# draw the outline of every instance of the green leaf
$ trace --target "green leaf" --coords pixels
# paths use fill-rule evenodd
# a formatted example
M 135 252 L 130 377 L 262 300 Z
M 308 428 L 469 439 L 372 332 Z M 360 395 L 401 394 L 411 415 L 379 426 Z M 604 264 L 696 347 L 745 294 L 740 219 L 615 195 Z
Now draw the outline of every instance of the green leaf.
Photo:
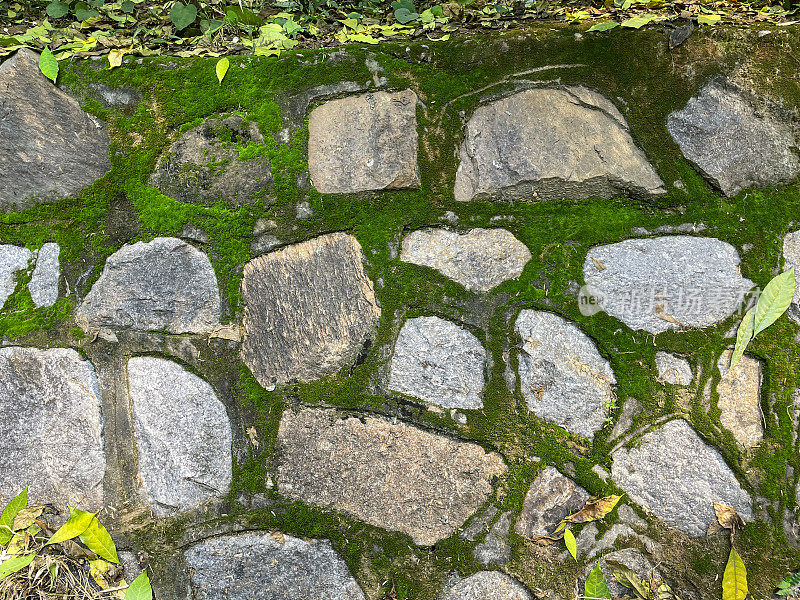
M 713 14 L 702 14 L 698 15 L 697 20 L 699 24 L 713 25 L 717 23 L 721 20 L 721 16 L 718 14 L 711 13 Z
M 591 598 L 606 598 L 611 599 L 611 595 L 607 585 L 607 582 L 601 568 L 599 562 L 590 572 L 584 585 L 585 596 Z
M 58 543 L 77 537 L 84 533 L 89 527 L 95 517 L 95 513 L 91 513 L 77 509 L 71 509 L 71 517 L 48 541 L 46 545 Z
M 577 562 L 577 551 L 576 540 L 574 536 L 570 529 L 565 529 L 564 534 L 564 540 L 567 548 L 570 553 Z
M 55 83 L 57 79 L 59 68 L 58 61 L 53 54 L 47 47 L 42 52 L 39 59 L 39 68 L 44 75 Z
M 13 536 L 13 526 L 14 520 L 19 511 L 27 507 L 27 492 L 28 488 L 27 486 L 14 498 L 13 498 L 5 508 L 0 516 L 0 545 L 4 545 L 8 543 Z
M 193 23 L 197 16 L 197 7 L 191 3 L 184 5 L 182 2 L 178 1 L 173 6 L 169 14 L 171 20 L 177 31 L 181 31 Z
M 124 600 L 152 600 L 152 588 L 146 572 L 143 572 L 131 582 L 126 591 Z
M 133 1 L 131 0 L 124 0 L 121 5 L 121 9 L 124 13 L 131 14 L 134 12 L 135 6 Z
M 748 593 L 748 589 L 745 566 L 738 552 L 732 547 L 723 577 L 723 600 L 744 600 Z
M 753 326 L 753 337 L 775 322 L 788 308 L 792 301 L 795 291 L 795 280 L 794 267 L 773 278 L 764 289 L 759 298 L 756 309 Z
M 118 564 L 119 561 L 115 545 L 110 535 L 105 527 L 104 527 L 95 516 L 89 526 L 79 537 L 80 541 L 84 543 L 89 549 L 100 557 L 110 562 Z
M 220 86 L 230 66 L 230 62 L 228 58 L 221 58 L 216 64 L 216 73 Z
M 264 24 L 263 20 L 251 10 L 239 7 L 230 7 L 226 9 L 226 15 L 229 21 L 236 22 L 249 27 L 259 27 Z
M 610 30 L 619 26 L 619 23 L 614 21 L 610 21 L 608 22 L 604 22 L 596 24 L 589 28 L 586 32 L 592 32 L 596 31 L 601 32 Z
M 736 341 L 729 368 L 732 369 L 737 365 L 753 336 L 753 323 L 755 311 L 755 306 L 748 310 L 743 318 L 737 331 Z
M 53 18 L 61 18 L 65 16 L 69 13 L 69 5 L 65 3 L 58 0 L 54 0 L 47 5 L 46 9 L 47 15 Z
M 621 584 L 626 587 L 633 589 L 639 598 L 650 598 L 650 592 L 649 584 L 643 581 L 633 570 L 622 564 L 616 561 L 606 559 L 606 564 L 611 571 L 615 579 Z
M 646 15 L 642 16 L 634 17 L 624 21 L 621 24 L 622 27 L 633 28 L 638 29 L 651 22 L 655 17 L 654 15 Z
M 31 554 L 20 556 L 15 556 L 3 562 L 0 566 L 0 582 L 6 577 L 24 568 L 30 564 L 36 556 L 36 552 Z
M 398 22 L 402 24 L 406 24 L 419 18 L 419 14 L 408 9 L 404 7 L 394 10 L 394 15 Z

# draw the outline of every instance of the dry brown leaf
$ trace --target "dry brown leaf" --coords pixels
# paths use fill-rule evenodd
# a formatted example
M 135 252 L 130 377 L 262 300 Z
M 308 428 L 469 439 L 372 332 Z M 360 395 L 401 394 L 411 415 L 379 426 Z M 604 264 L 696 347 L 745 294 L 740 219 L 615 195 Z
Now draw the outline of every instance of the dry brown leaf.
M 270 535 L 274 540 L 283 545 L 285 542 L 285 538 L 283 534 L 281 532 L 277 531 L 272 531 L 271 530 Z
M 41 516 L 44 510 L 44 506 L 34 506 L 32 507 L 26 508 L 19 511 L 14 518 L 13 529 L 16 531 L 28 528 L 31 525 L 35 523 L 37 519 Z
M 600 271 L 605 271 L 606 267 L 602 262 L 598 260 L 593 257 L 591 257 L 591 259 L 595 267 Z
M 579 511 L 565 518 L 563 523 L 583 523 L 602 519 L 612 511 L 622 497 L 614 494 L 588 503 Z
M 720 526 L 726 529 L 736 530 L 735 528 L 744 526 L 744 522 L 733 507 L 722 503 L 714 502 L 713 504 L 715 513 Z

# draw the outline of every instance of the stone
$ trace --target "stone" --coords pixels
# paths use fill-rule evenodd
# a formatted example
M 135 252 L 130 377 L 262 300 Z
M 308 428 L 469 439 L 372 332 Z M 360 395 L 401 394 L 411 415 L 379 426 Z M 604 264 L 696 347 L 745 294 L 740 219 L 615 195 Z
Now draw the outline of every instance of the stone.
M 0 311 L 9 297 L 14 291 L 16 287 L 18 273 L 27 269 L 31 258 L 32 254 L 27 248 L 6 244 L 0 246 Z
M 657 333 L 673 329 L 711 326 L 727 318 L 740 308 L 747 293 L 754 285 L 751 281 L 742 277 L 739 267 L 740 259 L 735 247 L 718 239 L 679 235 L 644 239 L 631 239 L 590 249 L 583 267 L 586 288 L 597 298 L 602 309 L 631 328 Z
M 190 573 L 191 597 L 197 600 L 213 600 L 224 598 L 231 600 L 286 600 L 365 600 L 365 596 L 349 571 L 343 559 L 333 549 L 329 540 L 304 540 L 277 532 L 249 532 L 236 535 L 228 535 L 207 539 L 187 549 L 184 554 Z
M 336 372 L 343 367 L 352 364 L 375 333 L 380 311 L 375 299 L 373 285 L 362 266 L 363 254 L 360 244 L 353 236 L 343 233 L 332 233 L 286 247 L 254 259 L 244 266 L 242 293 L 244 301 L 244 338 L 241 352 L 242 358 L 255 377 L 264 387 L 296 381 L 307 382 Z
M 35 267 L 28 287 L 32 300 L 36 307 L 50 307 L 57 301 L 59 290 L 60 266 L 59 262 L 60 246 L 55 243 L 45 243 L 37 253 Z
M 587 492 L 552 466 L 547 466 L 537 477 L 531 485 L 524 500 L 522 511 L 514 526 L 517 534 L 528 539 L 538 536 L 550 535 L 559 523 L 567 516 L 579 511 L 591 497 Z
M 693 380 L 693 375 L 690 364 L 687 360 L 663 351 L 656 352 L 655 360 L 659 381 L 666 382 L 674 385 L 689 386 Z
M 232 476 L 231 429 L 225 408 L 207 382 L 170 360 L 151 357 L 132 357 L 127 364 L 128 386 L 132 406 L 135 440 L 138 459 L 138 476 L 144 501 L 157 517 L 164 517 L 193 508 L 210 499 L 226 494 Z
M 262 154 L 248 160 L 241 159 L 237 143 L 246 148 L 250 144 L 263 144 L 264 140 L 255 122 L 246 123 L 242 117 L 234 115 L 222 118 L 212 118 L 182 134 L 159 159 L 154 173 L 150 177 L 149 184 L 168 196 L 185 203 L 211 203 L 222 200 L 238 205 L 251 204 L 260 199 L 271 199 L 273 183 L 269 162 Z
M 505 574 L 497 571 L 482 571 L 461 580 L 445 590 L 440 600 L 532 600 L 532 596 L 521 583 Z
M 748 96 L 725 80 L 717 78 L 704 85 L 682 110 L 671 113 L 667 118 L 667 129 L 685 156 L 713 186 L 728 196 L 733 196 L 743 189 L 753 186 L 764 186 L 793 181 L 800 172 L 800 161 L 795 154 L 797 142 L 790 126 L 767 114 L 758 114 Z
M 216 277 L 208 256 L 185 242 L 176 238 L 156 238 L 148 243 L 140 242 L 125 246 L 108 258 L 101 275 L 77 310 L 76 321 L 84 328 L 130 329 L 148 331 L 165 331 L 173 334 L 210 332 L 220 321 L 220 297 Z
M 647 200 L 666 193 L 663 183 L 631 137 L 628 125 L 614 105 L 605 97 L 582 86 L 526 90 L 477 108 L 466 126 L 465 137 L 460 149 L 460 164 L 457 171 L 454 194 L 457 201 L 492 199 L 517 200 L 552 200 L 626 196 Z
M 443 319 L 434 316 L 409 319 L 403 326 L 397 339 L 390 365 L 388 389 L 419 398 L 427 402 L 449 408 L 476 409 L 484 407 L 480 396 L 485 384 L 484 375 L 486 352 L 478 339 L 467 330 Z
M 474 516 L 469 523 L 458 535 L 463 539 L 469 541 L 475 541 L 481 535 L 487 532 L 492 522 L 499 512 L 498 508 L 494 505 L 490 505 L 482 512 Z
M 609 440 L 614 441 L 629 430 L 632 427 L 634 419 L 642 412 L 643 408 L 642 404 L 633 397 L 629 397 L 623 404 L 622 411 L 618 420 L 613 427 Z
M 65 348 L 42 349 L 12 346 L 0 348 L 0 454 L 3 458 L 0 467 L 0 494 L 6 503 L 26 485 L 31 506 L 39 500 L 55 504 L 62 508 L 66 503 L 86 509 L 97 510 L 103 508 L 103 483 L 106 467 L 103 440 L 101 405 L 98 383 L 93 366 L 74 350 Z
M 285 410 L 279 426 L 275 455 L 278 491 L 285 496 L 302 501 L 310 505 L 345 512 L 371 525 L 408 534 L 417 545 L 430 546 L 454 533 L 489 498 L 494 480 L 506 472 L 506 466 L 498 454 L 488 453 L 478 445 L 427 432 L 407 424 L 373 416 L 341 417 L 333 410 L 308 408 L 297 412 Z
M 721 411 L 720 420 L 723 426 L 733 433 L 736 440 L 747 449 L 757 446 L 763 440 L 763 419 L 760 404 L 761 397 L 762 369 L 760 361 L 743 355 L 737 365 L 731 371 L 729 368 L 732 350 L 728 349 L 722 353 L 717 363 L 721 378 L 716 387 L 718 398 L 718 407 Z
M 402 261 L 433 268 L 471 291 L 486 292 L 506 281 L 520 276 L 526 263 L 532 258 L 528 248 L 505 229 L 487 229 L 477 228 L 461 234 L 444 229 L 430 229 L 411 232 L 404 238 L 400 257 Z
M 506 511 L 498 519 L 491 528 L 483 541 L 475 547 L 473 553 L 476 561 L 484 566 L 495 565 L 503 565 L 511 561 L 511 548 L 509 544 L 510 519 L 511 513 Z
M 800 323 L 800 231 L 795 231 L 787 234 L 784 238 L 783 244 L 784 270 L 787 270 L 793 267 L 795 268 L 795 293 L 791 304 L 787 313 L 795 322 Z
M 78 102 L 59 89 L 41 73 L 38 65 L 39 55 L 24 47 L 0 65 L 0 169 L 4 181 L 0 189 L 0 211 L 22 210 L 40 202 L 52 201 L 64 197 L 73 196 L 112 169 L 109 154 L 110 140 L 101 123 L 82 110 Z
M 717 450 L 707 445 L 685 420 L 675 419 L 642 436 L 634 447 L 617 449 L 612 454 L 612 479 L 635 502 L 643 508 L 650 511 L 667 524 L 693 537 L 703 536 L 715 516 L 712 502 L 720 502 L 733 506 L 744 520 L 752 520 L 752 499 L 742 487 Z
M 308 167 L 313 186 L 321 193 L 353 193 L 373 190 L 415 188 L 421 186 L 417 158 L 416 94 L 409 89 L 398 92 L 374 92 L 328 101 L 312 110 L 309 116 Z
M 599 353 L 593 342 L 575 325 L 552 313 L 533 310 L 522 310 L 515 323 L 515 330 L 522 340 L 522 347 L 519 351 L 519 373 L 521 390 L 530 410 L 539 417 L 555 423 L 576 434 L 592 439 L 596 431 L 603 427 L 608 409 L 616 399 L 613 388 L 616 382 L 611 366 Z

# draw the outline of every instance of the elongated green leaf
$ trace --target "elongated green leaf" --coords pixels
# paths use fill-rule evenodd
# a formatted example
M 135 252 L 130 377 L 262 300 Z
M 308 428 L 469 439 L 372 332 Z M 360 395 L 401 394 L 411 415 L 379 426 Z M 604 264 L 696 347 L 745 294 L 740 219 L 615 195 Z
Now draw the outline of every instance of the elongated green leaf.
M 654 15 L 645 15 L 641 16 L 633 17 L 622 22 L 621 25 L 622 27 L 638 29 L 651 22 L 655 17 Z
M 221 84 L 230 66 L 230 62 L 228 58 L 222 58 L 217 62 L 216 67 L 216 74 L 218 78 L 220 84 Z
M 715 14 L 702 14 L 698 15 L 697 20 L 699 24 L 713 25 L 717 23 L 721 20 L 721 16 L 719 14 Z
M 91 513 L 77 509 L 71 509 L 71 518 L 48 540 L 47 545 L 58 543 L 77 537 L 84 533 L 89 527 L 95 517 L 95 513 Z
M 738 552 L 732 547 L 723 577 L 723 600 L 744 600 L 748 593 L 748 589 L 745 566 Z
M 624 586 L 635 590 L 638 597 L 645 598 L 649 598 L 650 594 L 649 583 L 643 581 L 634 571 L 618 562 L 606 559 L 606 563 L 616 580 Z
M 104 527 L 95 516 L 89 526 L 79 537 L 80 541 L 84 543 L 88 548 L 100 557 L 114 563 L 119 563 L 118 557 L 115 545 L 110 535 L 105 527 Z
M 610 30 L 619 26 L 619 23 L 614 21 L 607 22 L 602 22 L 594 25 L 587 30 L 587 32 L 601 32 Z
M 737 331 L 736 342 L 732 355 L 729 369 L 733 369 L 737 365 L 753 336 L 753 325 L 755 310 L 755 306 L 748 310 L 743 318 Z
M 27 486 L 14 498 L 13 498 L 5 508 L 0 516 L 0 545 L 4 545 L 8 543 L 13 535 L 13 526 L 14 520 L 19 511 L 27 507 Z
M 31 553 L 31 554 L 20 556 L 15 556 L 3 562 L 0 566 L 0 582 L 6 577 L 26 567 L 32 562 L 36 555 L 36 553 Z
M 764 289 L 758 301 L 754 318 L 754 326 L 753 337 L 775 322 L 788 308 L 793 298 L 795 290 L 795 282 L 794 267 L 773 278 Z
M 55 83 L 57 79 L 59 68 L 58 61 L 53 54 L 47 47 L 42 52 L 39 59 L 39 68 L 44 75 Z
M 152 589 L 146 570 L 133 580 L 127 589 L 125 595 L 125 600 L 152 600 Z
M 573 533 L 569 529 L 565 529 L 564 534 L 564 538 L 566 546 L 568 550 L 575 560 L 577 561 L 577 551 L 576 540 Z
M 591 598 L 606 598 L 611 599 L 611 595 L 606 580 L 599 563 L 598 563 L 590 572 L 584 585 L 585 596 Z

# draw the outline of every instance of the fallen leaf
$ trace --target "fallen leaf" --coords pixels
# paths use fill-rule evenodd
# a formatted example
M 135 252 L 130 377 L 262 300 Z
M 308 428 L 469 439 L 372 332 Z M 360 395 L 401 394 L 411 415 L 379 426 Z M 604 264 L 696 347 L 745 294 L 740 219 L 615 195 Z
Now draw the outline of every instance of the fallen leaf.
M 606 267 L 602 262 L 593 257 L 591 257 L 591 259 L 594 265 L 598 270 L 599 271 L 603 271 L 607 268 Z
M 283 534 L 281 532 L 277 531 L 272 531 L 271 530 L 270 535 L 274 540 L 283 545 L 285 542 L 285 538 Z
M 733 507 L 722 503 L 714 502 L 713 504 L 715 513 L 720 526 L 726 529 L 734 530 L 738 527 L 744 527 L 744 522 Z

